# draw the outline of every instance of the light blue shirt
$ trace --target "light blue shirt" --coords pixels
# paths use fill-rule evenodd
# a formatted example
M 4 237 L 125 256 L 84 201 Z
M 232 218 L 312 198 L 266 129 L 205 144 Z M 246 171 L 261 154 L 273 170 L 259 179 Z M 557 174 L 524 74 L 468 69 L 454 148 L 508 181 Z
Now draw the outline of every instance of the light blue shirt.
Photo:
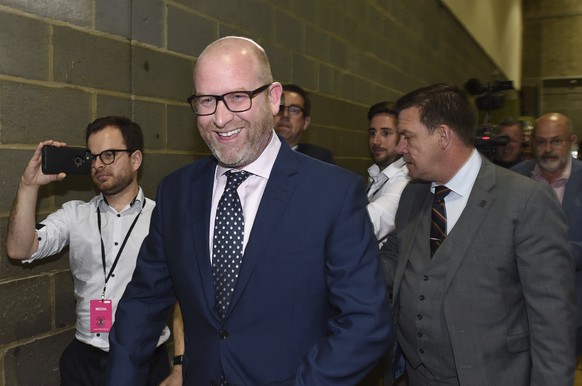
M 452 178 L 445 184 L 451 191 L 445 198 L 445 202 L 447 218 L 447 228 L 446 232 L 448 235 L 460 217 L 467 204 L 469 196 L 471 192 L 481 167 L 482 161 L 480 154 L 476 149 L 474 149 L 466 162 Z M 431 183 L 431 190 L 434 195 L 435 182 Z

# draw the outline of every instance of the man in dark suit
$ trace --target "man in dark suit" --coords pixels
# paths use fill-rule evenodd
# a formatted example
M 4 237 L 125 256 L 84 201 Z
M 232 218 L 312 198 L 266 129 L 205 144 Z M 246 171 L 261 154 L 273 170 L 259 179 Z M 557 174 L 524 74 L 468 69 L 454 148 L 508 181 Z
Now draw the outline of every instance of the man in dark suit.
M 291 84 L 287 84 L 283 86 L 283 93 L 282 103 L 275 117 L 275 129 L 276 133 L 284 137 L 291 148 L 299 152 L 328 163 L 335 164 L 335 161 L 332 152 L 322 147 L 311 144 L 299 142 L 303 134 L 308 128 L 310 124 L 311 114 L 311 102 L 307 93 L 304 89 L 297 85 Z
M 109 385 L 140 385 L 145 369 L 145 362 L 170 308 L 178 299 L 184 320 L 185 350 L 183 361 L 184 385 L 356 385 L 389 348 L 393 337 L 392 323 L 376 241 L 366 210 L 366 196 L 359 176 L 335 166 L 323 163 L 293 151 L 273 132 L 273 116 L 279 109 L 282 86 L 273 81 L 267 56 L 261 47 L 251 40 L 238 37 L 225 37 L 209 45 L 198 58 L 194 73 L 194 94 L 189 100 L 196 116 L 199 132 L 215 155 L 195 162 L 167 176 L 160 184 L 149 237 L 145 240 L 139 256 L 135 274 L 120 303 L 111 337 L 111 365 L 108 375 Z
M 534 159 L 525 161 L 513 167 L 514 170 L 533 179 L 551 185 L 562 205 L 568 222 L 570 244 L 576 263 L 576 291 L 578 316 L 577 327 L 576 350 L 580 367 L 582 351 L 582 201 L 582 162 L 572 157 L 571 152 L 572 145 L 576 144 L 577 138 L 573 132 L 572 121 L 566 116 L 559 113 L 547 113 L 536 120 L 532 134 L 532 148 Z
M 390 235 L 381 252 L 389 282 L 393 284 L 393 310 L 397 327 L 397 341 L 405 359 L 410 386 L 431 385 L 571 385 L 573 380 L 575 321 L 574 286 L 574 262 L 568 245 L 565 219 L 555 195 L 549 187 L 497 166 L 478 153 L 474 146 L 475 112 L 467 95 L 460 89 L 445 85 L 433 85 L 412 92 L 397 100 L 398 128 L 401 138 L 398 148 L 407 164 L 412 181 L 403 191 L 396 217 L 396 231 Z

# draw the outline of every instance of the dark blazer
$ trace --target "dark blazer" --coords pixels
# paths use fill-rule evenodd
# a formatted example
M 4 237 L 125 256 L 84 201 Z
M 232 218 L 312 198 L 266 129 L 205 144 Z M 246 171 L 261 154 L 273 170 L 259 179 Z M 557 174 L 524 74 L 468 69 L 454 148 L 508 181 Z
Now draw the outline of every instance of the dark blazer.
M 304 143 L 298 143 L 296 151 L 305 154 L 309 156 L 331 164 L 335 164 L 334 156 L 331 151 L 322 147 L 310 144 Z
M 578 328 L 582 328 L 582 161 L 573 158 L 571 174 L 566 185 L 562 205 L 568 222 L 570 243 L 576 263 L 576 290 L 578 317 Z M 535 160 L 525 160 L 511 169 L 525 176 L 531 177 L 535 164 Z
M 245 251 L 241 270 L 225 320 L 221 320 L 215 309 L 215 295 L 209 253 L 209 219 L 216 160 L 206 158 L 185 167 L 164 178 L 158 189 L 156 209 L 152 217 L 150 232 L 142 247 L 134 275 L 117 310 L 114 327 L 110 335 L 111 347 L 108 376 L 109 385 L 139 385 L 145 374 L 144 363 L 153 349 L 169 308 L 178 300 L 183 314 L 185 333 L 184 385 L 215 385 L 220 375 L 221 363 L 228 380 L 234 385 L 356 385 L 389 348 L 393 337 L 392 320 L 386 296 L 386 285 L 378 257 L 377 244 L 366 210 L 366 197 L 359 176 L 292 151 L 284 141 L 267 183 Z
M 463 213 L 433 257 L 448 265 L 446 278 L 442 284 L 444 305 L 442 310 L 448 331 L 454 362 L 461 386 L 520 385 L 572 385 L 575 364 L 574 337 L 575 331 L 574 262 L 568 245 L 565 218 L 553 191 L 549 187 L 496 166 L 485 158 Z M 396 233 L 391 234 L 381 252 L 389 281 L 393 283 L 395 320 L 397 324 L 400 305 L 400 289 L 408 262 L 420 253 L 430 256 L 429 234 L 433 196 L 429 183 L 412 182 L 408 185 L 402 194 L 396 217 Z

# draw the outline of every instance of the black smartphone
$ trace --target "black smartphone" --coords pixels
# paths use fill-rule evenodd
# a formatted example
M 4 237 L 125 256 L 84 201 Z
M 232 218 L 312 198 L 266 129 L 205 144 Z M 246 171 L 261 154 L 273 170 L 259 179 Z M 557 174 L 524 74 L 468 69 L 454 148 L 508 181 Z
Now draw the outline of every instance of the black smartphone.
M 91 169 L 91 160 L 90 153 L 87 149 L 79 147 L 66 147 L 44 146 L 42 149 L 42 172 L 45 174 L 57 174 L 63 172 L 69 174 L 88 174 Z

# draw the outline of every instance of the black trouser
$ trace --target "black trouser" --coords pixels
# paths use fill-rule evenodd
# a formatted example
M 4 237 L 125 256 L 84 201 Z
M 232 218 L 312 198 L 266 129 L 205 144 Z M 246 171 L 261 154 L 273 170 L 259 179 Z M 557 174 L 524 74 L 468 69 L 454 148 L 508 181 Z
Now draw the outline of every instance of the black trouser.
M 59 363 L 61 379 L 61 386 L 105 386 L 107 365 L 108 353 L 93 346 L 81 342 L 76 339 L 67 346 L 62 354 Z M 166 345 L 162 344 L 154 352 L 149 362 L 149 371 L 147 383 L 148 386 L 156 386 L 169 375 L 170 369 Z

